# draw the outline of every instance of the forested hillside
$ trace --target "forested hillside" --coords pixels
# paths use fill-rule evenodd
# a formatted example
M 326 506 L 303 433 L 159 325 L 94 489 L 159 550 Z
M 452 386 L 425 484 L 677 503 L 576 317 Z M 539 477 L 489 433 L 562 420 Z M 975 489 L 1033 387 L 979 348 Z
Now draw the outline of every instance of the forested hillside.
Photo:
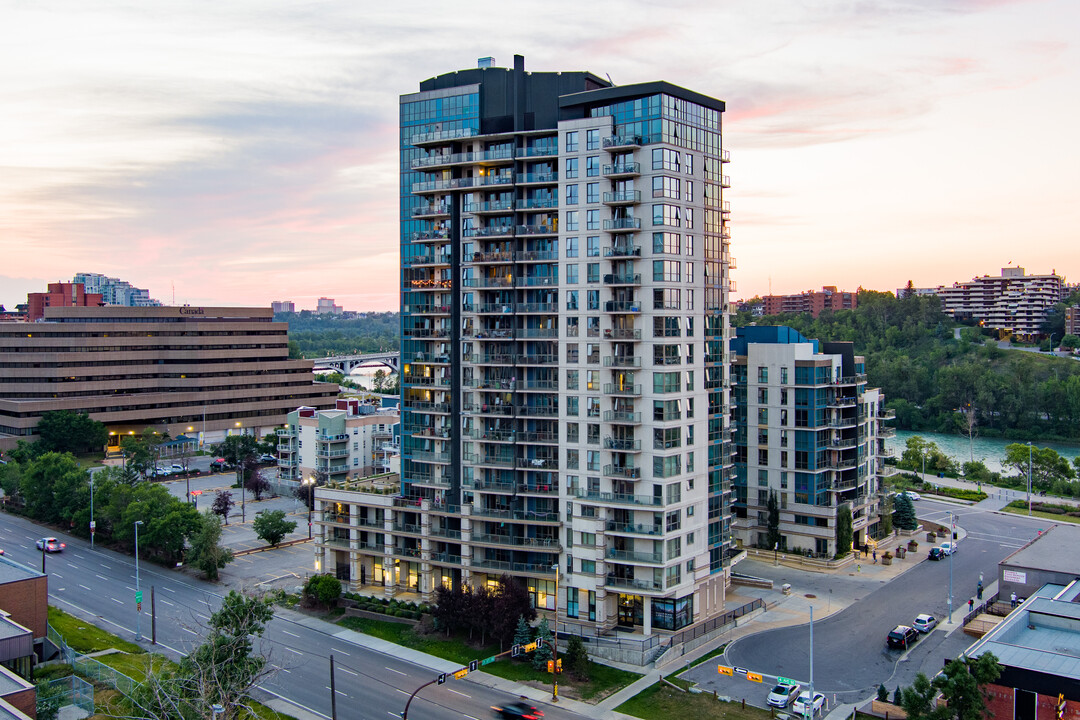
M 870 384 L 883 388 L 889 406 L 896 409 L 899 428 L 953 432 L 967 423 L 961 410 L 973 409 L 977 434 L 1032 439 L 1080 439 L 1080 361 L 998 348 L 995 340 L 970 327 L 961 329 L 961 340 L 954 339 L 955 322 L 941 312 L 938 297 L 914 297 L 898 299 L 890 293 L 861 291 L 856 311 L 824 312 L 815 320 L 809 314 L 772 316 L 755 320 L 757 324 L 779 324 L 791 326 L 810 338 L 853 341 L 857 352 L 866 356 Z M 736 325 L 746 325 L 752 320 L 746 312 L 735 317 Z
M 307 310 L 297 313 L 278 313 L 274 320 L 289 322 L 290 356 L 313 358 L 344 354 L 367 353 L 398 349 L 400 344 L 399 314 L 395 312 L 369 313 L 364 317 L 349 318 L 331 315 L 318 315 Z

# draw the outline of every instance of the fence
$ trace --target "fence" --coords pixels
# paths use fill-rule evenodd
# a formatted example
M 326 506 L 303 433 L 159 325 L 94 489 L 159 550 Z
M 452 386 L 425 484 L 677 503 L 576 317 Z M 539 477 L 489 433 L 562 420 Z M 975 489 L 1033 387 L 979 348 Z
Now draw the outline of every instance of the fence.
M 764 601 L 759 598 L 707 621 L 691 627 L 672 636 L 669 645 L 673 647 L 683 644 L 725 626 L 754 611 L 765 607 Z
M 90 715 L 95 715 L 94 694 L 94 688 L 92 684 L 77 676 L 73 675 L 52 680 L 47 683 L 48 689 L 58 688 L 57 694 L 61 699 L 60 706 L 74 705 Z
M 980 614 L 989 611 L 997 601 L 999 597 L 999 593 L 996 593 L 977 606 L 970 612 L 966 614 L 961 625 L 967 625 Z
M 93 681 L 109 685 L 126 694 L 130 694 L 140 684 L 128 676 L 92 658 L 81 655 L 68 646 L 61 635 L 51 625 L 47 625 L 47 638 L 58 648 L 62 661 L 72 666 L 76 674 L 89 678 Z M 91 691 L 91 707 L 92 705 L 92 689 Z

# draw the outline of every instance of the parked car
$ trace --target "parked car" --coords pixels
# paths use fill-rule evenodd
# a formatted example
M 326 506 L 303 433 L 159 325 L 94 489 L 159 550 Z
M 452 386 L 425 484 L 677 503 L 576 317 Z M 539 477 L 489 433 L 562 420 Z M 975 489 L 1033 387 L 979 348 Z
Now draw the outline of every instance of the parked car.
M 914 501 L 921 500 L 921 495 L 914 491 L 909 490 L 904 492 L 909 499 Z
M 535 707 L 523 702 L 517 701 L 501 706 L 491 706 L 497 717 L 514 719 L 529 720 L 534 720 L 544 716 L 544 713 Z
M 54 537 L 49 537 L 47 538 L 39 539 L 36 543 L 37 549 L 48 553 L 54 553 L 61 552 L 66 546 L 66 544 L 59 541 Z
M 183 465 L 178 463 L 171 464 L 171 469 L 173 473 L 182 473 L 186 470 Z
M 807 714 L 807 709 L 811 702 L 809 692 L 803 692 L 796 698 L 792 707 L 792 712 L 798 716 L 803 717 Z M 816 715 L 821 709 L 825 700 L 824 694 L 820 693 L 814 693 L 812 702 L 811 715 Z
M 913 628 L 922 633 L 929 633 L 937 624 L 937 619 L 933 616 L 929 614 L 918 614 L 912 624 Z
M 277 463 L 277 458 L 275 455 L 268 453 L 264 453 L 259 457 L 259 461 L 265 463 Z
M 928 560 L 939 560 L 944 557 L 944 553 L 940 547 L 931 547 L 928 552 Z
M 171 468 L 164 467 L 160 467 L 153 471 L 153 475 L 157 477 L 166 477 L 172 474 Z
M 225 458 L 216 458 L 210 462 L 209 468 L 210 472 L 222 472 L 227 468 L 227 464 Z
M 887 643 L 890 648 L 899 648 L 906 649 L 912 645 L 919 639 L 919 633 L 915 629 L 909 626 L 899 625 L 887 634 Z
M 940 548 L 944 555 L 951 555 L 955 553 L 957 549 L 957 543 L 952 542 L 941 543 Z
M 794 699 L 798 696 L 801 690 L 801 685 L 797 684 L 778 684 L 770 692 L 767 699 L 767 704 L 774 707 L 785 708 Z

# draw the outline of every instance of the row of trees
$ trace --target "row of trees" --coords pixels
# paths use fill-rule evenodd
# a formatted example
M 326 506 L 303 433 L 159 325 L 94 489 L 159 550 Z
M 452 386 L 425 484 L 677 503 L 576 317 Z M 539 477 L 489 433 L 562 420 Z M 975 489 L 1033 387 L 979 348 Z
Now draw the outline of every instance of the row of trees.
M 975 658 L 968 658 L 953 660 L 947 663 L 943 671 L 931 679 L 922 673 L 918 674 L 911 687 L 897 688 L 894 698 L 906 713 L 909 720 L 981 720 L 989 715 L 986 705 L 986 685 L 995 682 L 1000 676 L 1002 669 L 993 653 L 985 653 Z M 889 696 L 883 685 L 878 688 L 878 700 L 884 700 Z M 944 701 L 939 704 L 938 695 Z
M 290 356 L 313 358 L 344 354 L 357 354 L 396 350 L 400 344 L 400 317 L 398 312 L 367 313 L 365 317 L 345 317 L 330 315 L 318 315 L 309 311 L 298 313 L 283 313 L 275 316 L 275 320 L 287 322 L 289 326 Z
M 856 352 L 866 356 L 869 381 L 883 390 L 891 407 L 895 408 L 899 427 L 952 433 L 970 422 L 988 434 L 1038 438 L 1080 438 L 1080 363 L 1066 359 L 998 349 L 996 338 L 970 326 L 962 330 L 958 340 L 953 335 L 954 320 L 942 312 L 939 297 L 913 295 L 898 299 L 890 293 L 860 291 L 857 310 L 824 311 L 815 319 L 808 314 L 788 314 L 755 319 L 747 311 L 736 314 L 735 325 L 780 324 L 791 326 L 808 337 L 829 341 L 853 341 Z
M 502 649 L 513 640 L 519 617 L 530 623 L 536 616 L 527 590 L 507 575 L 502 575 L 494 587 L 482 586 L 474 588 L 468 584 L 460 584 L 451 588 L 441 586 L 436 589 L 433 616 L 439 628 L 449 634 L 466 632 L 471 640 L 478 634 L 485 645 L 489 637 L 498 643 Z

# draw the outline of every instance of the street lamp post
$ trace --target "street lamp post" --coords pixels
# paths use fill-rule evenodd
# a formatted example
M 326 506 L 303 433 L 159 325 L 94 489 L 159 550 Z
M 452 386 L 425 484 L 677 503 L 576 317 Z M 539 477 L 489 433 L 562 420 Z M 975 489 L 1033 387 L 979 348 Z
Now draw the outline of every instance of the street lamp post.
M 1032 444 L 1029 440 L 1027 444 L 1029 448 L 1029 464 L 1027 476 L 1027 491 L 1028 511 L 1028 515 L 1032 516 L 1032 502 L 1031 498 L 1032 484 Z
M 921 479 L 925 482 L 925 464 L 927 449 L 923 448 L 921 451 L 922 463 L 922 472 Z
M 308 539 L 312 539 L 312 520 L 313 498 L 313 490 L 316 480 L 314 476 L 310 476 L 303 482 L 308 488 L 308 500 L 307 498 L 308 517 L 307 521 L 309 534 Z
M 91 538 L 91 549 L 94 550 L 94 544 L 96 525 L 94 518 L 93 504 L 94 492 L 94 474 L 90 473 L 90 517 L 89 526 Z
M 813 606 L 811 605 L 809 609 L 810 615 L 809 630 L 810 628 L 809 679 L 809 702 L 804 704 L 804 718 L 808 719 L 814 717 L 814 704 L 813 659 Z
M 143 524 L 142 519 L 134 522 L 135 542 L 136 599 L 137 609 L 136 642 L 141 640 L 141 597 L 139 567 L 138 534 L 138 527 Z
M 956 549 L 955 516 L 953 511 L 948 512 L 950 520 L 950 546 L 951 550 L 949 554 L 949 579 L 948 602 L 948 621 L 951 625 L 952 620 L 953 600 L 953 558 Z
M 556 564 L 551 567 L 555 570 L 555 595 L 554 608 L 555 620 L 554 624 L 553 659 L 553 687 L 552 702 L 558 702 L 558 616 L 560 566 Z

